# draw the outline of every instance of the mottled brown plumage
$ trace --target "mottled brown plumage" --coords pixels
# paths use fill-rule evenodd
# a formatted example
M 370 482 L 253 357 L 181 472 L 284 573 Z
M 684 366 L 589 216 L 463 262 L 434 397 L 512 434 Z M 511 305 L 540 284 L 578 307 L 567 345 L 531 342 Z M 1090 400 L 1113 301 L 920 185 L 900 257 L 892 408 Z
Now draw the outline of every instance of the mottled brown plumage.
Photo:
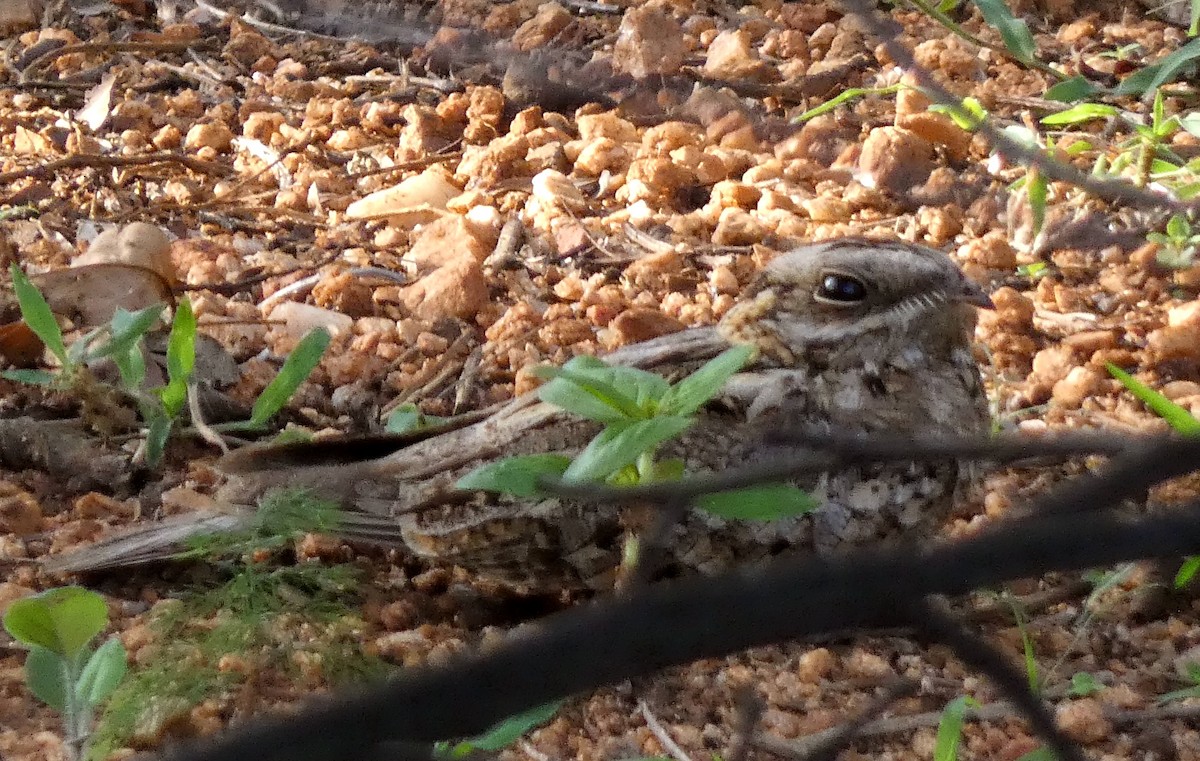
M 620 349 L 608 359 L 678 377 L 733 344 L 751 343 L 760 350 L 754 364 L 735 377 L 680 438 L 663 446 L 661 456 L 682 458 L 690 472 L 714 471 L 769 457 L 802 453 L 797 445 L 769 443 L 771 430 L 980 434 L 988 428 L 987 403 L 970 347 L 975 306 L 989 306 L 988 299 L 943 253 L 909 244 L 845 239 L 803 246 L 773 260 L 716 328 L 700 328 Z M 644 515 L 628 509 L 551 499 L 519 500 L 456 490 L 453 483 L 480 464 L 500 457 L 541 452 L 577 453 L 598 430 L 595 423 L 571 418 L 530 395 L 442 430 L 422 434 L 390 454 L 359 460 L 353 448 L 330 445 L 242 450 L 219 463 L 234 478 L 221 495 L 232 503 L 248 503 L 271 486 L 307 485 L 349 507 L 343 533 L 349 537 L 398 544 L 433 562 L 462 565 L 489 576 L 538 587 L 609 585 L 620 558 L 622 536 L 630 525 L 644 525 Z M 695 510 L 670 529 L 662 546 L 668 565 L 707 572 L 792 548 L 829 549 L 934 530 L 971 477 L 968 469 L 955 462 L 854 468 L 796 484 L 817 494 L 823 505 L 813 514 L 769 523 L 726 521 Z M 139 551 L 101 553 L 90 566 L 120 564 L 133 554 L 146 559 L 145 542 Z

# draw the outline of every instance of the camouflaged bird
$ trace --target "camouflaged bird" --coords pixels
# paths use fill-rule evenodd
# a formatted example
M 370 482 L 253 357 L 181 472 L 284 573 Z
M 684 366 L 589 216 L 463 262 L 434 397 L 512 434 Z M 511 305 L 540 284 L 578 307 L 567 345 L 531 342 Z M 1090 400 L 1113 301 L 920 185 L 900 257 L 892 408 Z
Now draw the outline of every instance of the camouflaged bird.
M 715 328 L 698 328 L 622 348 L 605 359 L 679 378 L 731 345 L 753 344 L 757 357 L 700 412 L 694 425 L 658 451 L 662 458 L 682 458 L 688 474 L 716 471 L 767 458 L 804 456 L 812 450 L 780 441 L 773 431 L 983 434 L 989 426 L 988 406 L 971 346 L 976 307 L 991 307 L 990 299 L 943 253 L 913 244 L 841 238 L 803 246 L 773 259 Z M 224 457 L 217 465 L 232 478 L 217 496 L 233 504 L 248 504 L 271 487 L 306 486 L 343 504 L 346 512 L 339 533 L 348 538 L 399 545 L 432 563 L 456 565 L 528 588 L 611 587 L 626 532 L 644 524 L 644 510 L 550 498 L 522 499 L 456 489 L 455 482 L 481 464 L 504 457 L 545 452 L 577 454 L 600 429 L 597 423 L 568 415 L 528 394 L 485 413 L 477 413 L 399 440 L 248 448 Z M 693 509 L 668 530 L 660 549 L 669 568 L 708 572 L 794 548 L 826 552 L 842 546 L 933 532 L 974 475 L 969 465 L 950 461 L 857 467 L 795 482 L 817 498 L 821 506 L 810 514 L 769 522 L 727 520 Z M 85 570 L 163 558 L 172 541 L 204 521 L 208 531 L 228 529 L 239 516 L 182 518 L 105 542 L 57 564 L 57 570 Z

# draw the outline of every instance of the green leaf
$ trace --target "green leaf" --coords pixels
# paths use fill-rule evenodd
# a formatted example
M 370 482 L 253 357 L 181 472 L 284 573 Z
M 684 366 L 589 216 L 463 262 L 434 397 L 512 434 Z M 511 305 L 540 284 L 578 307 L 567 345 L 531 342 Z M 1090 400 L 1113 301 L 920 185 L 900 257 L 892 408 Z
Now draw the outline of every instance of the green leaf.
M 1123 80 L 1112 92 L 1116 95 L 1127 95 L 1140 96 L 1148 92 L 1157 90 L 1160 86 L 1174 80 L 1177 75 L 1196 58 L 1200 56 L 1200 38 L 1194 38 L 1180 48 L 1165 56 L 1154 64 L 1146 66 Z
M 650 419 L 610 424 L 588 444 L 584 451 L 579 454 L 563 474 L 564 480 L 580 482 L 603 480 L 623 467 L 635 461 L 642 453 L 651 451 L 659 444 L 677 436 L 694 423 L 693 418 L 676 416 L 657 416 Z
M 934 751 L 934 761 L 956 761 L 958 748 L 961 738 L 965 714 L 968 709 L 975 709 L 979 707 L 979 702 L 968 696 L 961 696 L 950 701 L 943 710 L 938 726 Z
M 1200 686 L 1193 686 L 1169 692 L 1158 697 L 1156 704 L 1163 705 L 1181 700 L 1200 697 Z
M 457 743 L 449 752 L 454 759 L 463 758 L 472 751 L 496 752 L 504 749 L 532 730 L 552 719 L 565 701 L 559 700 L 539 706 L 506 719 L 500 722 L 478 737 Z
M 61 713 L 66 709 L 69 686 L 68 663 L 64 657 L 42 646 L 32 645 L 27 655 L 25 665 L 26 682 L 31 694 Z
M 79 364 L 87 360 L 90 346 L 95 339 L 108 328 L 106 326 L 98 326 L 88 331 L 80 337 L 73 341 L 67 350 L 67 365 L 74 366 Z
M 1178 125 L 1185 131 L 1194 136 L 1200 137 L 1200 113 L 1189 113 L 1189 114 L 1177 116 Z
M 1186 240 L 1191 234 L 1191 227 L 1186 217 L 1180 214 L 1174 214 L 1168 221 L 1165 229 L 1167 235 L 1177 240 Z
M 1182 588 L 1190 583 L 1200 569 L 1200 556 L 1190 556 L 1185 559 L 1176 575 L 1174 579 L 1174 585 L 1176 589 Z
M 1046 214 L 1048 197 L 1048 183 L 1044 175 L 1031 169 L 1028 182 L 1025 187 L 1031 211 L 1032 230 L 1035 236 L 1039 235 L 1043 228 Z
M 412 403 L 406 403 L 394 409 L 389 415 L 384 429 L 390 433 L 406 433 L 419 430 L 445 422 L 450 418 L 431 415 L 426 415 L 422 413 L 417 405 Z
M 546 476 L 561 477 L 571 464 L 571 458 L 556 454 L 535 454 L 508 458 L 478 467 L 461 478 L 454 486 L 458 489 L 497 492 L 526 497 L 539 496 L 545 494 L 540 485 L 540 479 Z
M 56 375 L 49 371 L 33 369 L 18 369 L 12 370 L 0 371 L 0 377 L 17 382 L 30 384 L 33 385 L 46 386 L 52 385 L 56 379 Z
M 320 361 L 331 340 L 330 333 L 323 328 L 317 328 L 304 336 L 285 361 L 279 372 L 255 402 L 251 416 L 251 422 L 260 425 L 264 424 L 283 407 Z
M 312 432 L 302 428 L 289 426 L 280 431 L 270 439 L 270 443 L 275 446 L 294 443 L 306 443 L 313 440 L 313 436 Z
M 697 506 L 715 515 L 730 519 L 772 521 L 804 514 L 818 508 L 819 502 L 807 492 L 789 485 L 780 484 L 746 488 L 704 495 L 697 499 Z
M 1002 0 L 974 0 L 987 22 L 997 28 L 1006 47 L 1019 60 L 1027 64 L 1036 61 L 1036 44 L 1024 21 L 1016 19 Z
M 132 313 L 122 308 L 118 308 L 110 323 L 110 339 L 91 353 L 91 358 L 97 358 L 128 354 L 161 317 L 164 306 L 159 304 Z
M 969 96 L 962 99 L 958 104 L 934 103 L 928 107 L 929 112 L 946 114 L 959 128 L 968 131 L 975 131 L 987 116 L 987 112 L 978 99 Z
M 107 640 L 94 652 L 84 665 L 75 688 L 75 695 L 87 706 L 96 706 L 113 692 L 125 676 L 127 669 L 126 651 L 120 641 L 114 637 Z
M 578 357 L 571 360 L 563 368 L 541 367 L 534 370 L 537 375 L 553 379 L 538 389 L 538 396 L 541 400 L 581 417 L 605 423 L 612 423 L 647 418 L 647 411 L 638 405 L 637 398 L 638 389 L 634 389 L 634 396 L 629 395 L 615 385 L 612 369 L 593 357 Z M 664 379 L 659 378 L 664 386 L 668 385 Z
M 195 347 L 196 319 L 189 300 L 185 298 L 180 301 L 177 307 L 168 340 L 167 357 L 168 384 L 158 392 L 167 416 L 172 419 L 179 415 L 187 401 L 187 388 L 195 363 Z
M 46 346 L 65 368 L 68 364 L 67 352 L 61 330 L 53 313 L 45 299 L 21 269 L 14 262 L 10 267 L 10 273 L 14 285 L 14 289 L 22 319 L 35 334 Z
M 94 592 L 77 586 L 54 588 L 13 602 L 4 614 L 4 626 L 15 639 L 27 645 L 40 646 L 71 660 L 107 624 L 108 610 L 103 598 Z
M 1028 685 L 1031 693 L 1036 694 L 1040 693 L 1040 682 L 1039 671 L 1035 656 L 1032 639 L 1029 634 L 1024 613 L 1018 601 L 1010 595 L 1005 595 L 1005 599 L 1009 604 L 1022 639 L 1024 660 Z
M 1069 695 L 1073 697 L 1086 697 L 1102 690 L 1103 686 L 1098 683 L 1093 675 L 1087 672 L 1076 672 L 1071 679 L 1071 685 L 1069 691 Z
M 173 426 L 174 419 L 161 413 L 152 416 L 149 421 L 146 443 L 146 461 L 152 467 L 156 467 L 161 461 L 165 453 L 165 448 Z
M 683 477 L 685 470 L 685 464 L 683 460 L 678 458 L 669 459 L 655 462 L 653 471 L 650 475 L 650 480 L 655 481 L 662 481 L 677 480 Z
M 1196 37 L 1200 32 L 1200 0 L 1191 0 L 1190 7 L 1190 22 L 1188 32 L 1189 37 Z
M 123 354 L 114 354 L 111 359 L 117 367 L 123 383 L 127 389 L 137 390 L 145 379 L 146 372 L 145 357 L 140 346 L 135 345 Z
M 597 358 L 586 355 L 572 359 L 562 368 L 572 373 L 615 388 L 623 395 L 633 400 L 638 410 L 644 413 L 666 393 L 670 385 L 664 378 L 657 374 L 636 368 L 609 365 Z M 546 366 L 538 369 L 539 374 L 545 377 L 554 377 L 559 373 L 554 367 Z
M 1161 418 L 1165 420 L 1176 432 L 1186 436 L 1200 436 L 1200 422 L 1185 409 L 1142 383 L 1112 363 L 1106 363 L 1107 369 L 1123 386 Z
M 1049 748 L 1042 746 L 1022 755 L 1015 761 L 1057 761 L 1058 757 Z
M 1097 119 L 1104 119 L 1116 116 L 1120 113 L 1119 109 L 1109 105 L 1092 103 L 1081 103 L 1067 109 L 1044 117 L 1040 121 L 1043 125 L 1052 126 L 1074 125 Z
M 1019 265 L 1016 270 L 1018 275 L 1035 280 L 1049 274 L 1048 265 L 1045 261 L 1031 262 L 1033 263 Z
M 1073 102 L 1087 98 L 1103 90 L 1082 76 L 1077 75 L 1059 82 L 1048 89 L 1043 95 L 1044 99 L 1064 102 Z
M 659 413 L 670 415 L 690 415 L 694 413 L 721 391 L 728 380 L 745 366 L 755 352 L 755 348 L 750 345 L 741 345 L 726 350 L 674 385 L 663 395 L 659 404 Z

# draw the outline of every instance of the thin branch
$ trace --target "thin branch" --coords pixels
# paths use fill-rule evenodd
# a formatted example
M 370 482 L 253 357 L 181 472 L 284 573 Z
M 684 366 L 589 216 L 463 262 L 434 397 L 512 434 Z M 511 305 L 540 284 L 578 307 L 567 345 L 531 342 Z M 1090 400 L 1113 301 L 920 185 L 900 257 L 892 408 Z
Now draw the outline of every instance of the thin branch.
M 976 130 L 987 139 L 997 153 L 1013 161 L 1036 167 L 1045 177 L 1075 186 L 1099 198 L 1115 203 L 1123 203 L 1137 208 L 1184 213 L 1200 209 L 1200 201 L 1185 202 L 1140 188 L 1130 183 L 1113 180 L 1102 180 L 1080 171 L 1074 167 L 1054 160 L 1036 149 L 1021 145 L 983 119 L 976 126 Z M 898 41 L 904 30 L 890 18 L 883 16 L 864 0 L 841 0 L 848 14 L 857 18 L 867 32 L 878 39 L 891 59 L 901 68 L 913 75 L 923 92 L 938 103 L 955 108 L 961 107 L 961 100 L 941 86 L 929 71 L 917 63 L 911 52 Z
M 222 176 L 229 174 L 231 170 L 224 166 L 180 154 L 167 152 L 157 152 L 151 154 L 128 156 L 107 156 L 78 154 L 69 156 L 32 167 L 0 173 L 0 183 L 6 183 L 25 178 L 40 179 L 48 177 L 61 169 L 83 167 L 130 167 L 169 163 L 179 164 L 190 170 L 198 173 Z
M 814 450 L 806 456 L 791 455 L 717 473 L 699 474 L 680 482 L 663 482 L 633 487 L 616 487 L 590 483 L 582 484 L 546 479 L 543 487 L 553 495 L 600 501 L 628 502 L 685 499 L 709 493 L 725 491 L 868 463 L 922 461 L 934 461 L 946 459 L 973 460 L 1006 463 L 1040 457 L 1062 458 L 1090 454 L 1114 454 L 1143 447 L 1159 449 L 1153 445 L 1179 439 L 1167 438 L 1136 440 L 1120 439 L 1108 434 L 1082 433 L 1037 438 L 1019 434 L 1007 434 L 989 438 L 960 436 L 914 437 L 875 435 L 869 437 L 821 434 L 820 438 L 808 437 L 789 437 L 789 443 L 812 444 Z M 1200 443 L 1189 444 L 1179 443 L 1191 464 L 1187 469 L 1200 468 Z
M 775 560 L 757 569 L 652 586 L 600 605 L 574 609 L 542 620 L 536 633 L 516 639 L 486 655 L 466 658 L 442 669 L 414 669 L 381 687 L 315 702 L 303 713 L 268 719 L 190 744 L 166 755 L 175 761 L 230 761 L 234 759 L 331 761 L 358 758 L 365 749 L 393 738 L 424 742 L 479 733 L 500 719 L 557 698 L 647 674 L 666 667 L 824 632 L 912 624 L 912 612 L 928 594 L 957 594 L 1010 579 L 1152 557 L 1168 557 L 1200 552 L 1200 503 L 1135 522 L 1107 510 L 1096 511 L 1086 522 L 1066 513 L 1038 516 L 980 533 L 971 539 L 920 551 L 912 547 L 860 550 L 837 557 Z
M 841 725 L 812 734 L 795 741 L 785 741 L 765 733 L 759 733 L 754 739 L 754 744 L 775 754 L 807 761 L 834 761 L 839 753 L 856 737 L 880 734 L 875 728 L 906 716 L 876 720 L 877 716 L 899 699 L 916 693 L 921 685 L 909 679 L 894 679 L 882 694 L 849 721 Z M 940 711 L 935 714 L 940 717 Z
M 689 755 L 679 746 L 653 714 L 644 700 L 638 699 L 638 705 L 639 711 L 646 723 L 647 727 L 669 755 L 677 761 L 692 761 Z

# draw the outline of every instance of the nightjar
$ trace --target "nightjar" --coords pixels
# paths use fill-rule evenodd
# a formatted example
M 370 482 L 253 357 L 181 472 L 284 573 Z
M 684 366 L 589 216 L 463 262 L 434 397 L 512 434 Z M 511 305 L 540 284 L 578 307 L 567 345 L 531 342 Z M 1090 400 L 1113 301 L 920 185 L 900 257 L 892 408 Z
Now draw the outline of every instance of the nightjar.
M 944 253 L 917 245 L 849 238 L 804 245 L 772 260 L 715 328 L 697 328 L 622 348 L 606 359 L 679 377 L 733 344 L 751 343 L 759 349 L 753 364 L 734 376 L 681 437 L 662 446 L 661 457 L 683 459 L 688 473 L 715 471 L 766 458 L 798 455 L 808 450 L 773 435 L 779 431 L 859 433 L 983 434 L 989 426 L 988 406 L 971 346 L 976 307 L 991 307 L 988 297 Z M 227 456 L 217 465 L 234 478 L 219 496 L 234 504 L 249 504 L 271 486 L 307 486 L 347 507 L 340 533 L 352 539 L 394 544 L 432 562 L 457 565 L 528 588 L 609 587 L 620 561 L 624 535 L 645 525 L 645 510 L 556 499 L 517 499 L 455 489 L 456 480 L 482 463 L 506 456 L 544 452 L 577 453 L 598 432 L 598 424 L 566 415 L 529 394 L 492 410 L 402 439 L 248 448 Z M 933 531 L 974 477 L 969 465 L 951 461 L 855 467 L 795 484 L 816 495 L 821 505 L 813 513 L 772 522 L 735 521 L 694 510 L 670 527 L 660 549 L 668 569 L 711 571 L 796 548 L 830 551 L 838 547 Z M 140 529 L 138 535 L 107 540 L 73 564 L 65 557 L 58 570 L 84 570 L 164 557 L 164 537 L 177 538 L 185 526 Z M 227 527 L 237 518 L 209 517 L 208 531 Z

